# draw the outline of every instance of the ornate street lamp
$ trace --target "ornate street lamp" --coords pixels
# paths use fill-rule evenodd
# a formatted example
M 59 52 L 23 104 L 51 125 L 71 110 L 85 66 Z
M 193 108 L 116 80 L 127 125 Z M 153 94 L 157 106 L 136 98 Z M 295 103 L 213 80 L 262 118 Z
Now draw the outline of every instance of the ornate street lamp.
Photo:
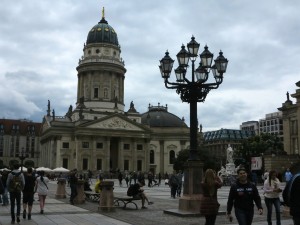
M 198 52 L 200 44 L 196 42 L 193 36 L 187 46 L 187 51 L 184 45 L 182 45 L 181 49 L 177 55 L 176 54 L 179 66 L 175 70 L 176 82 L 169 81 L 174 61 L 169 55 L 168 51 L 166 52 L 164 57 L 160 60 L 159 68 L 163 79 L 164 79 L 165 87 L 169 89 L 176 89 L 176 92 L 180 95 L 181 101 L 190 103 L 190 146 L 188 168 L 185 173 L 184 192 L 184 196 L 180 199 L 179 206 L 180 209 L 191 211 L 197 211 L 196 205 L 191 202 L 180 202 L 183 201 L 191 201 L 195 200 L 195 195 L 201 194 L 199 188 L 202 176 L 202 165 L 197 153 L 197 145 L 198 147 L 197 138 L 198 129 L 197 114 L 197 102 L 204 102 L 206 97 L 210 90 L 218 88 L 223 81 L 223 74 L 226 72 L 228 61 L 223 55 L 222 51 L 220 51 L 219 56 L 214 60 L 214 64 L 212 66 L 213 58 L 213 54 L 209 51 L 207 46 L 204 47 L 204 51 L 200 55 L 200 62 L 198 68 L 195 69 L 195 62 L 198 56 Z M 190 79 L 187 76 L 187 69 L 190 60 L 192 62 L 191 75 Z M 212 71 L 214 78 L 214 82 L 208 82 L 210 70 Z
M 21 172 L 23 172 L 23 162 L 26 158 L 26 155 L 24 153 L 24 148 L 22 148 L 21 153 L 19 156 L 19 158 L 21 161 Z

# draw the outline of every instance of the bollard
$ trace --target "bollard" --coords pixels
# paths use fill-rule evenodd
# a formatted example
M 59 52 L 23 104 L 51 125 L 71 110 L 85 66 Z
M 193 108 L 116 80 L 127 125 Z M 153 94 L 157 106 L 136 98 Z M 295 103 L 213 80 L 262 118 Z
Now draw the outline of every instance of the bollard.
M 65 191 L 66 179 L 64 178 L 58 178 L 57 183 L 57 188 L 55 196 L 55 198 L 59 199 L 66 198 L 66 189 Z
M 74 204 L 81 204 L 85 203 L 84 185 L 84 181 L 82 180 L 78 180 L 77 183 L 77 195 L 74 199 Z
M 103 181 L 100 183 L 101 191 L 100 200 L 98 210 L 101 211 L 110 212 L 115 210 L 114 203 L 114 199 L 113 190 L 114 182 L 112 181 Z

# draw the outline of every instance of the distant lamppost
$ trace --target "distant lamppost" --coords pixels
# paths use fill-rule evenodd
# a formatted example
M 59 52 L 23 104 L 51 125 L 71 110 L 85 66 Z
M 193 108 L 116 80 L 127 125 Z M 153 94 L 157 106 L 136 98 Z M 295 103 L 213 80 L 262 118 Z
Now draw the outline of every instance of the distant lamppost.
M 204 51 L 200 55 L 201 60 L 197 69 L 195 69 L 195 62 L 198 55 L 200 44 L 196 42 L 193 36 L 187 46 L 188 51 L 183 44 L 181 49 L 177 55 L 176 54 L 179 66 L 175 70 L 176 82 L 170 82 L 169 80 L 174 61 L 169 55 L 168 51 L 166 52 L 164 57 L 160 60 L 159 68 L 163 79 L 164 79 L 165 87 L 169 89 L 176 89 L 176 92 L 180 95 L 181 101 L 190 103 L 190 142 L 189 159 L 187 167 L 188 168 L 185 172 L 184 193 L 184 197 L 180 199 L 179 205 L 179 209 L 191 211 L 198 211 L 197 207 L 195 207 L 198 203 L 194 204 L 193 200 L 195 200 L 195 195 L 199 194 L 199 188 L 202 176 L 202 164 L 198 156 L 197 151 L 198 144 L 197 141 L 198 126 L 197 117 L 197 102 L 203 102 L 211 89 L 217 89 L 223 80 L 223 74 L 226 72 L 228 61 L 223 55 L 222 51 L 220 51 L 219 56 L 214 60 L 214 64 L 212 66 L 213 54 L 209 51 L 207 46 L 204 47 Z M 192 64 L 191 79 L 186 76 L 189 60 L 191 60 Z M 208 82 L 210 70 L 212 71 L 214 78 L 213 82 Z
M 24 152 L 24 148 L 22 148 L 21 153 L 19 156 L 19 158 L 21 161 L 21 172 L 23 172 L 23 162 L 26 158 L 26 156 Z

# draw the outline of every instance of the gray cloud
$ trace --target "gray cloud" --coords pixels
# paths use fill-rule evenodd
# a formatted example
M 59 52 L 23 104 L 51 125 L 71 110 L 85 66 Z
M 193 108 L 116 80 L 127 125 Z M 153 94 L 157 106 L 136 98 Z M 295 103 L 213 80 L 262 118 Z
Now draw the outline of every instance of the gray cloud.
M 169 50 L 171 57 L 175 59 L 182 43 L 187 44 L 193 34 L 201 46 L 201 52 L 206 43 L 216 57 L 221 49 L 229 60 L 228 70 L 223 83 L 219 89 L 210 92 L 204 104 L 198 103 L 198 121 L 203 124 L 203 131 L 224 128 L 238 128 L 241 123 L 248 120 L 257 120 L 264 117 L 266 113 L 275 112 L 286 99 L 286 92 L 295 93 L 295 84 L 299 79 L 299 68 L 297 67 L 300 56 L 298 11 L 300 2 L 295 0 L 285 2 L 281 0 L 251 1 L 228 1 L 222 0 L 202 1 L 192 0 L 187 4 L 181 0 L 151 1 L 127 0 L 101 1 L 100 5 L 92 1 L 75 1 L 71 0 L 57 1 L 44 0 L 18 1 L 2 0 L 0 10 L 0 65 L 1 69 L 0 74 L 0 117 L 13 118 L 28 118 L 39 122 L 46 111 L 47 100 L 51 99 L 51 105 L 55 110 L 57 115 L 64 115 L 70 104 L 75 105 L 76 99 L 77 77 L 76 66 L 89 30 L 101 19 L 101 10 L 104 5 L 106 20 L 116 30 L 122 50 L 122 55 L 127 70 L 125 82 L 125 111 L 132 99 L 138 111 L 145 112 L 150 104 L 168 104 L 169 111 L 179 117 L 184 117 L 189 125 L 189 104 L 182 102 L 174 90 L 166 90 L 158 69 L 159 60 L 164 56 L 165 51 Z

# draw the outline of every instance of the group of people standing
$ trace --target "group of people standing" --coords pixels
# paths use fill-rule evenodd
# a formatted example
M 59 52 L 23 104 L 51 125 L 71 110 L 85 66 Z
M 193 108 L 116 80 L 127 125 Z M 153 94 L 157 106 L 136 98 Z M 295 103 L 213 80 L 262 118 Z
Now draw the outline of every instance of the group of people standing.
M 281 206 L 280 196 L 283 191 L 283 195 L 284 203 L 290 207 L 290 213 L 293 217 L 294 225 L 300 225 L 300 172 L 294 176 L 290 176 L 284 190 L 281 189 L 281 184 L 277 176 L 276 170 L 270 170 L 267 175 L 263 185 L 264 199 L 267 211 L 267 221 L 268 225 L 272 225 L 272 208 L 275 207 L 276 221 L 276 225 L 281 225 L 280 204 Z M 254 217 L 254 206 L 255 204 L 258 210 L 258 214 L 263 215 L 263 209 L 260 195 L 256 186 L 254 183 L 249 181 L 247 170 L 241 166 L 237 171 L 237 180 L 230 188 L 227 204 L 227 216 L 231 223 L 233 219 L 232 212 L 234 207 L 234 213 L 239 225 L 251 225 Z M 206 220 L 205 225 L 214 225 L 216 220 L 220 204 L 218 203 L 217 196 L 217 191 L 222 185 L 222 178 L 216 175 L 215 171 L 208 169 L 205 173 L 201 186 L 203 195 L 202 201 L 201 199 L 200 213 L 205 216 Z
M 34 194 L 38 193 L 40 208 L 40 213 L 43 214 L 44 212 L 45 200 L 48 193 L 48 188 L 47 184 L 50 180 L 45 176 L 44 171 L 40 171 L 37 175 L 32 168 L 28 168 L 25 173 L 19 170 L 20 165 L 15 164 L 12 171 L 7 176 L 2 176 L 0 185 L 2 185 L 5 191 L 2 193 L 4 201 L 3 200 L 3 205 L 8 205 L 9 203 L 7 196 L 7 193 L 9 193 L 10 206 L 11 220 L 11 224 L 14 224 L 15 222 L 20 223 L 21 207 L 21 197 L 23 197 L 22 201 L 23 205 L 23 219 L 31 220 L 31 215 L 34 198 Z M 14 211 L 16 206 L 16 212 Z

